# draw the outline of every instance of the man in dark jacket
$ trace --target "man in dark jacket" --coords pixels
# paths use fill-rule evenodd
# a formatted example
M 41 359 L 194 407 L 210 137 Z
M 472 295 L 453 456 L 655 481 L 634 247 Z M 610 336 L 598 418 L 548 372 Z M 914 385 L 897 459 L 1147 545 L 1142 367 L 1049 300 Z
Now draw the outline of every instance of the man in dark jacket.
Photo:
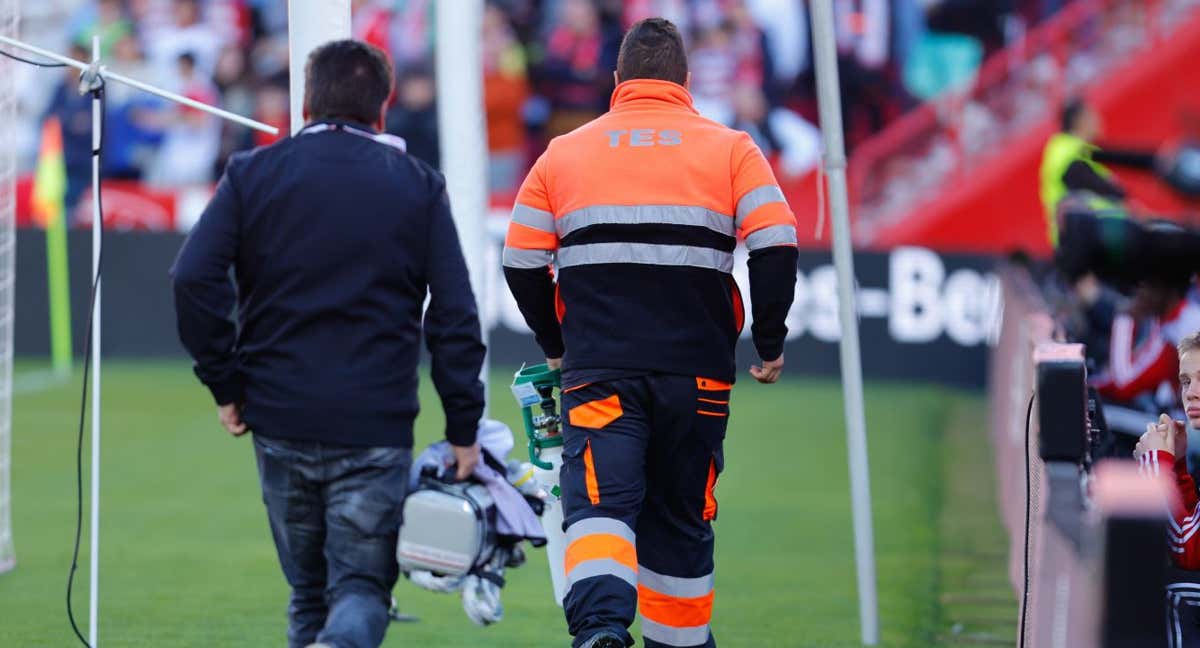
M 390 591 L 398 577 L 395 549 L 417 413 L 417 366 L 422 328 L 432 357 L 431 372 L 446 414 L 446 438 L 454 445 L 460 479 L 477 464 L 476 428 L 484 407 L 480 373 L 484 353 L 476 307 L 441 175 L 404 152 L 401 139 L 378 134 L 392 82 L 391 67 L 382 51 L 356 41 L 336 41 L 314 50 L 306 66 L 305 127 L 295 136 L 231 159 L 213 198 L 181 250 L 173 271 L 180 337 L 196 362 L 196 373 L 216 398 L 220 421 L 234 437 L 253 431 L 263 494 L 281 565 L 291 587 L 289 646 L 380 646 L 387 626 Z M 422 324 L 422 307 L 428 292 L 431 297 Z

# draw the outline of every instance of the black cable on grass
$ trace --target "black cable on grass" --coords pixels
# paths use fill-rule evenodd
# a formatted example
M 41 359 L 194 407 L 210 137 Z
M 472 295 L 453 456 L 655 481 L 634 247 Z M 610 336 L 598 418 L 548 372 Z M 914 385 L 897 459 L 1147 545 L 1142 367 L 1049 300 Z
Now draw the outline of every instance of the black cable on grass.
M 1021 607 L 1019 631 L 1019 648 L 1025 648 L 1025 642 L 1027 610 L 1029 599 L 1030 575 L 1029 563 L 1030 545 L 1031 497 L 1031 463 L 1029 458 L 1032 408 L 1036 395 L 1035 391 L 1030 397 L 1028 405 L 1025 426 L 1025 441 L 1024 445 L 1025 459 L 1025 487 L 1026 494 L 1024 528 L 1024 581 L 1023 598 Z
M 88 398 L 88 379 L 93 341 L 93 318 L 101 273 L 103 254 L 103 246 L 98 244 L 96 274 L 91 285 L 84 351 L 83 382 L 77 441 L 76 464 L 77 476 L 77 513 L 74 545 L 66 592 L 67 613 L 71 627 L 79 641 L 87 648 L 92 648 L 79 628 L 74 615 L 72 598 L 74 579 L 77 569 L 82 535 L 83 485 L 82 450 Z M 104 123 L 104 115 L 106 107 L 103 80 L 100 86 L 91 92 L 100 102 L 100 133 L 98 146 L 93 150 L 93 155 L 97 157 L 101 156 L 105 140 Z M 97 191 L 95 197 L 97 202 L 101 229 L 103 226 L 103 213 L 102 192 Z M 92 555 L 91 560 L 97 560 L 98 556 Z

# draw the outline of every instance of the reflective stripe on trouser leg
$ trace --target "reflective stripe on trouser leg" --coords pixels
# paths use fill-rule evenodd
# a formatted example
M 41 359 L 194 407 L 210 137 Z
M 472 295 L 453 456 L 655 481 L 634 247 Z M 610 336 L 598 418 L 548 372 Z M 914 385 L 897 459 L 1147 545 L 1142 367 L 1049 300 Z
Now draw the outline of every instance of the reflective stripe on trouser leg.
M 642 377 L 609 381 L 598 381 L 565 393 L 562 398 L 564 451 L 560 475 L 567 547 L 563 559 L 563 571 L 568 589 L 562 604 L 574 647 L 579 648 L 601 631 L 617 635 L 622 641 L 633 642 L 628 630 L 637 617 L 637 593 L 638 539 L 634 532 L 645 494 L 644 454 L 650 430 L 645 406 L 649 398 Z M 588 469 L 587 455 L 590 447 L 592 470 Z
M 636 539 L 633 531 L 622 521 L 610 518 L 597 517 L 582 520 L 571 525 L 567 530 L 567 545 L 564 569 L 569 589 L 582 580 L 599 576 L 610 576 L 620 579 L 635 589 L 638 585 L 638 571 L 636 553 Z
M 712 573 L 694 579 L 662 575 L 639 564 L 639 603 L 643 636 L 648 646 L 661 645 L 676 647 L 704 646 L 710 644 L 710 625 L 714 594 Z

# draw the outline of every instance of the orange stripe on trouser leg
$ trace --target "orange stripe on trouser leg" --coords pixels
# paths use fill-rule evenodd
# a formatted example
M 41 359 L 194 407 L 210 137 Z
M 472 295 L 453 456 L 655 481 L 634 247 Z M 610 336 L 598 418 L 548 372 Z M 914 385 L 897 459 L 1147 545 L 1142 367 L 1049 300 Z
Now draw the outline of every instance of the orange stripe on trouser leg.
M 717 512 L 717 503 L 714 492 L 717 478 L 717 473 L 715 464 L 715 460 L 710 459 L 710 463 L 705 490 L 705 503 L 703 511 L 703 520 L 708 521 L 715 519 Z
M 635 546 L 626 539 L 616 535 L 602 533 L 585 536 L 571 543 L 565 552 L 564 565 L 564 572 L 568 577 L 572 570 L 579 564 L 590 560 L 603 559 L 611 559 L 628 567 L 636 572 L 638 568 L 636 550 Z
M 600 501 L 598 482 L 595 469 L 593 455 L 589 439 L 586 443 L 584 454 L 586 490 L 590 501 L 593 506 L 598 505 Z
M 519 223 L 510 222 L 504 246 L 521 249 L 554 250 L 558 247 L 557 235 L 553 232 L 546 232 Z
M 715 591 L 702 596 L 693 598 L 685 598 L 666 595 L 639 584 L 639 610 L 645 618 L 660 624 L 672 627 L 691 627 L 705 625 L 710 622 Z
M 571 408 L 568 413 L 569 422 L 574 426 L 592 429 L 600 429 L 622 416 L 623 410 L 618 395 L 615 394 L 606 398 L 585 403 Z

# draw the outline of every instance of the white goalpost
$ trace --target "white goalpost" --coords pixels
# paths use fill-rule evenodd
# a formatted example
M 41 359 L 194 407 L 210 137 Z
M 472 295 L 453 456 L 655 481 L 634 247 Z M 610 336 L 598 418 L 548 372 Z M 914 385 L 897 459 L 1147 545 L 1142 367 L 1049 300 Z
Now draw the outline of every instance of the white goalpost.
M 0 573 L 11 570 L 16 564 L 11 512 L 11 416 L 13 357 L 13 325 L 15 262 L 16 163 L 16 67 L 19 63 L 7 58 L 0 58 Z M 19 19 L 19 0 L 0 0 L 0 36 L 16 37 Z

